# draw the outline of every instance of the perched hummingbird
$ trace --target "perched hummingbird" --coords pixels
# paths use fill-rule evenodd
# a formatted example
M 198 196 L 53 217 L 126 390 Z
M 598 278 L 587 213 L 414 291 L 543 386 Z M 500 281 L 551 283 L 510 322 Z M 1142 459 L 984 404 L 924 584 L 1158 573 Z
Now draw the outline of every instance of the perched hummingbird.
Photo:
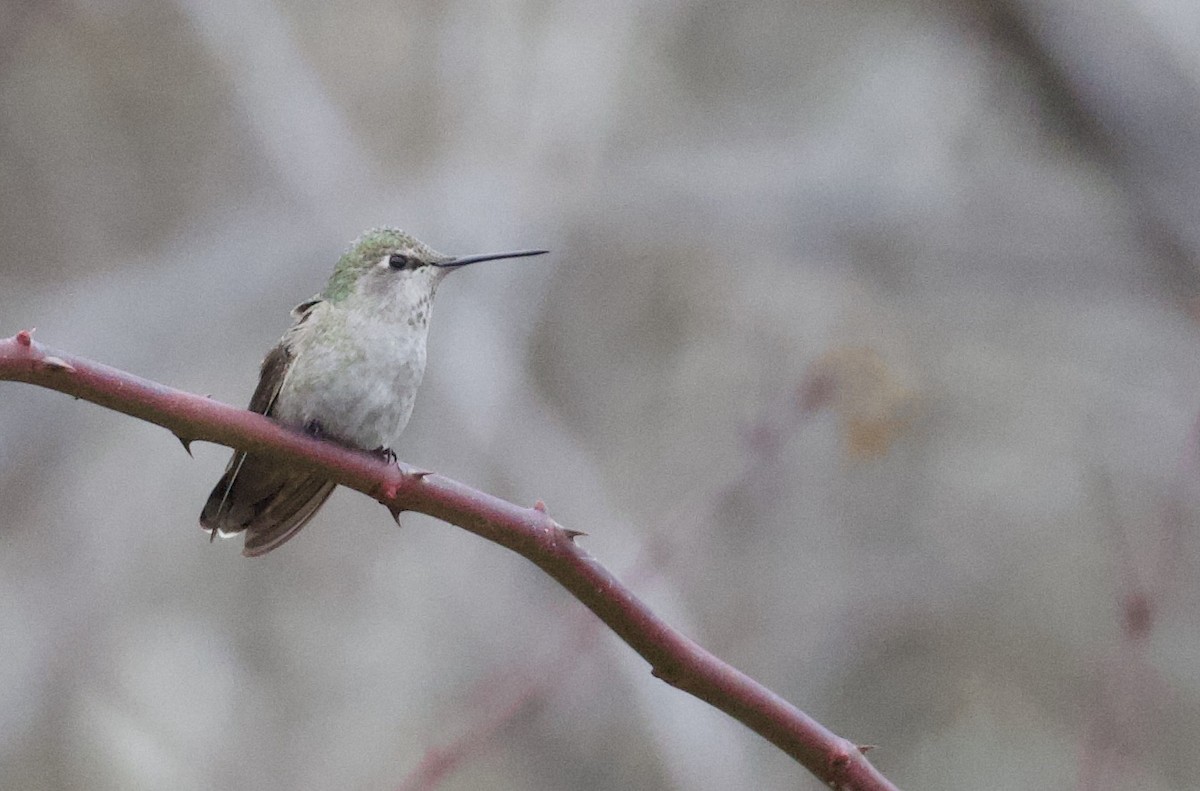
M 432 304 L 438 284 L 452 269 L 483 261 L 538 255 L 548 251 L 538 250 L 458 257 L 442 255 L 408 234 L 390 227 L 366 231 L 340 258 L 323 292 L 293 309 L 294 324 L 264 359 L 249 409 L 349 447 L 376 451 L 389 457 L 411 415 L 426 363 L 426 341 Z M 263 555 L 290 539 L 317 511 L 336 486 L 318 473 L 293 470 L 250 454 L 236 451 L 200 514 L 200 526 L 215 537 L 245 532 L 244 556 Z

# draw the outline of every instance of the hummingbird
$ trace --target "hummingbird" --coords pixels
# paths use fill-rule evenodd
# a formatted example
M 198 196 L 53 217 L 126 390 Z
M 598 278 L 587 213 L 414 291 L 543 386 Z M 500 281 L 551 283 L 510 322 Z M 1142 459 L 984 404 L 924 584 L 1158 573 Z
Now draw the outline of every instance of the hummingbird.
M 409 420 L 426 365 L 426 343 L 433 299 L 441 280 L 454 269 L 485 261 L 540 255 L 548 251 L 536 250 L 454 257 L 439 253 L 409 234 L 391 227 L 367 230 L 342 254 L 322 293 L 292 309 L 294 323 L 264 358 L 249 409 L 324 439 L 394 459 L 393 449 Z M 282 545 L 312 518 L 337 485 L 318 473 L 288 468 L 252 454 L 235 452 L 201 512 L 199 525 L 213 537 L 245 533 L 244 556 L 260 556 Z

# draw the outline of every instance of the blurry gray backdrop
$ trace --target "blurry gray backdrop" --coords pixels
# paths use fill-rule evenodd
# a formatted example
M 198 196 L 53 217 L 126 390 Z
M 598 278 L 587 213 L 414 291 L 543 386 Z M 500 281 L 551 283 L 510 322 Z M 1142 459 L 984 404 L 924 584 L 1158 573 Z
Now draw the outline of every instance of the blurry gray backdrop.
M 1192 789 L 1200 785 L 1200 548 L 1196 539 L 1200 199 L 1200 5 L 1186 0 L 809 0 L 805 2 L 271 2 L 267 0 L 4 0 L 0 15 L 0 336 L 36 325 L 40 341 L 234 404 L 247 403 L 261 357 L 289 324 L 288 309 L 320 290 L 338 254 L 364 227 L 397 224 L 451 254 L 546 246 L 552 256 L 479 266 L 445 282 L 433 322 L 428 376 L 399 456 L 523 504 L 542 498 L 560 523 L 589 533 L 584 545 L 691 636 L 849 738 L 878 746 L 870 757 L 904 789 Z M 16 789 L 819 789 L 819 782 L 743 727 L 650 677 L 646 665 L 528 562 L 456 529 L 414 514 L 398 530 L 379 504 L 342 490 L 293 542 L 262 560 L 243 560 L 238 542 L 208 543 L 195 518 L 228 453 L 205 444 L 191 460 L 168 432 L 47 391 L 0 382 L 0 787 Z

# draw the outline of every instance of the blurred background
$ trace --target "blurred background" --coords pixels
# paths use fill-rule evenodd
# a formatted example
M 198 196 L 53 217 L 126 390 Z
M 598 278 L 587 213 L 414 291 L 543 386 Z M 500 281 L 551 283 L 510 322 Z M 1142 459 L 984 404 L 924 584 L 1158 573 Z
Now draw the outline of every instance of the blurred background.
M 850 739 L 876 746 L 871 759 L 904 789 L 1192 789 L 1200 785 L 1200 592 L 1195 421 L 1200 410 L 1200 5 L 1184 0 L 809 0 L 805 2 L 358 2 L 5 0 L 0 8 L 0 336 L 36 326 L 39 341 L 239 406 L 249 401 L 261 357 L 290 323 L 288 309 L 320 290 L 338 254 L 367 226 L 397 224 L 450 254 L 548 246 L 552 256 L 473 267 L 442 286 L 431 334 L 427 379 L 399 456 L 522 504 L 542 498 L 560 523 L 589 533 L 583 544 L 686 633 Z M 528 562 L 450 526 L 410 514 L 399 531 L 376 502 L 342 489 L 297 539 L 264 559 L 243 560 L 238 540 L 209 545 L 195 519 L 229 452 L 199 444 L 192 460 L 169 432 L 29 385 L 0 383 L 0 784 L 7 788 L 172 789 L 819 789 L 818 781 L 742 726 L 652 678 L 643 662 Z

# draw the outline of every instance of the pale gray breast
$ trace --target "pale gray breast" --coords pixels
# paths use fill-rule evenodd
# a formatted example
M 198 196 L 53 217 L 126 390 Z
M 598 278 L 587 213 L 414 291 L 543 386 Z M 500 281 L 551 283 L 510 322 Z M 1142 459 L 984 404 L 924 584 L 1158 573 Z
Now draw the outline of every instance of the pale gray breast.
M 349 319 L 344 319 L 333 333 L 316 333 L 297 344 L 297 353 L 281 393 L 277 416 L 286 422 L 302 426 L 315 420 L 329 436 L 365 449 L 393 446 L 409 419 L 424 372 L 426 357 L 426 327 L 415 327 L 406 322 L 399 323 Z M 337 342 L 330 342 L 329 334 L 335 334 Z

